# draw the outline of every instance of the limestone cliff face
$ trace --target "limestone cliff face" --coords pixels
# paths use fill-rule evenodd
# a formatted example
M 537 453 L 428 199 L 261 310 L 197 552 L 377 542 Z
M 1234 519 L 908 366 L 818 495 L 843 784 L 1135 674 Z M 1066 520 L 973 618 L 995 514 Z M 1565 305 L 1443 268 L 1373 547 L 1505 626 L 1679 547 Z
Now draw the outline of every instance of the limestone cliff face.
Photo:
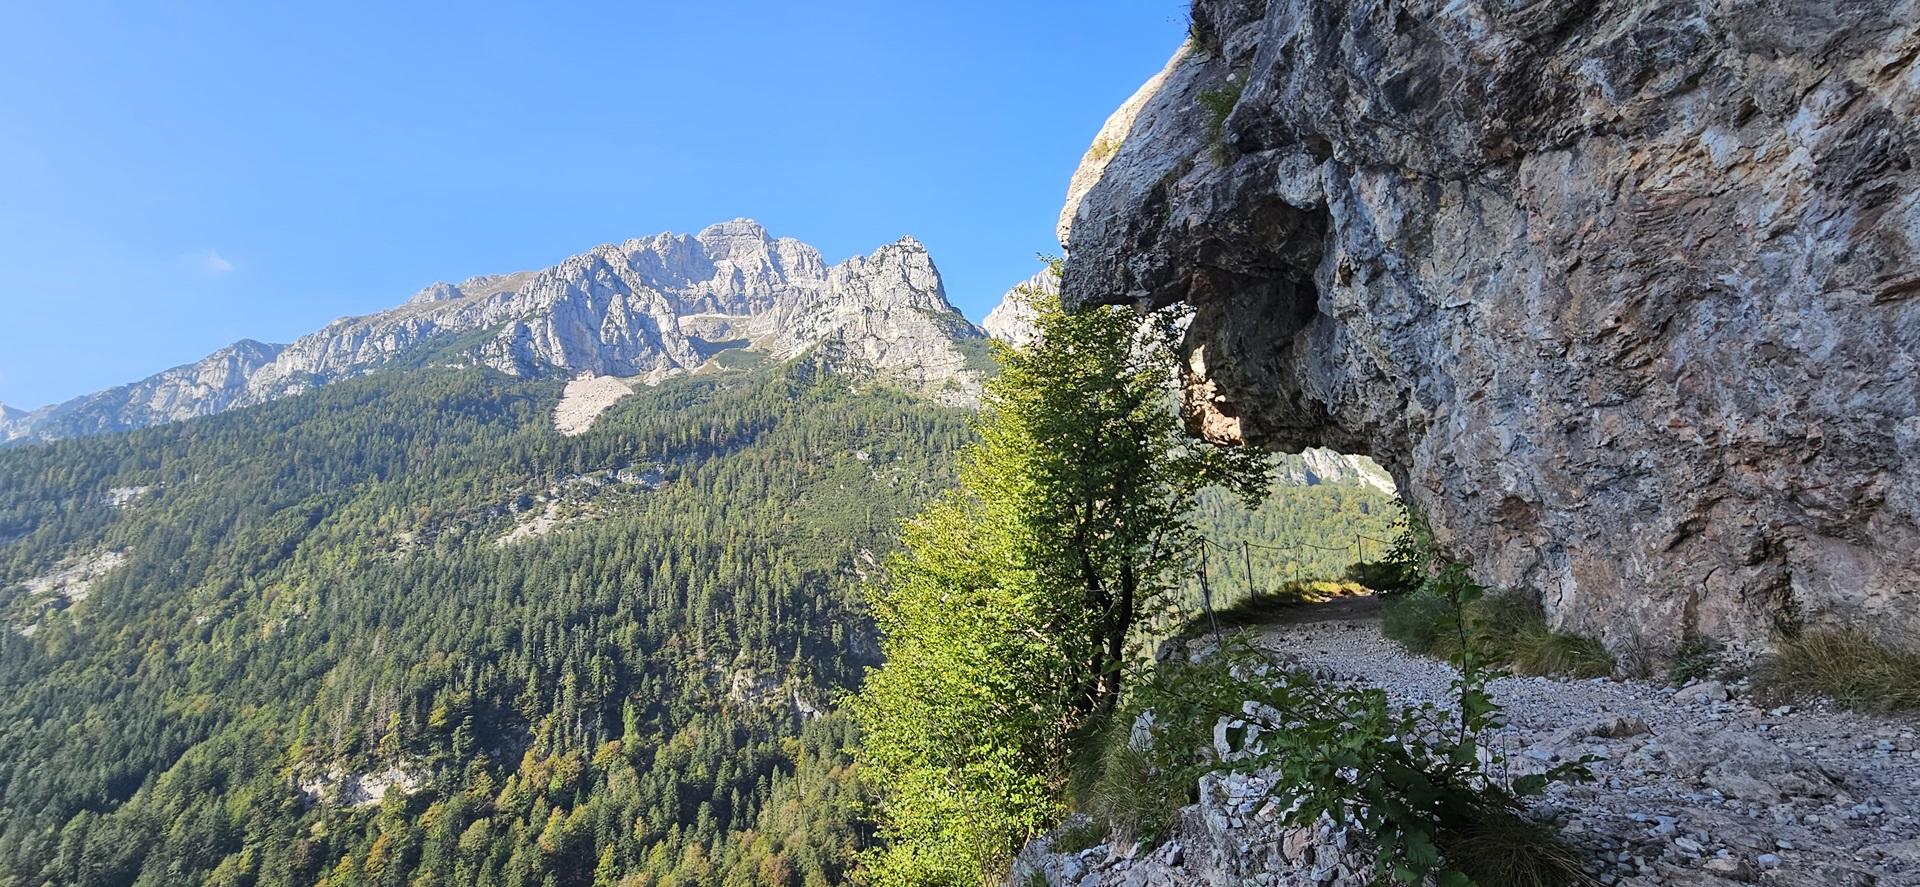
M 774 238 L 756 222 L 742 219 L 711 226 L 696 235 L 662 234 L 594 248 L 543 270 L 476 277 L 457 284 L 433 283 L 393 310 L 340 319 L 285 346 L 246 342 L 142 381 L 27 413 L 0 412 L 0 441 L 50 439 L 122 430 L 201 416 L 299 394 L 314 387 L 396 364 L 483 364 L 508 373 L 657 378 L 698 370 L 723 349 L 753 348 L 783 359 L 814 352 L 821 366 L 841 374 L 887 381 L 951 404 L 976 401 L 982 376 L 968 345 L 985 337 L 947 302 L 941 278 L 925 248 L 911 237 L 829 267 L 815 248 L 791 238 Z
M 1033 295 L 1058 296 L 1060 277 L 1052 268 L 1046 268 L 1004 293 L 1001 301 L 984 317 L 981 326 L 988 336 L 1015 345 L 1026 345 L 1038 337 L 1035 325 L 1036 312 L 1030 301 Z
M 1758 646 L 1782 623 L 1912 627 L 1920 610 L 1920 131 L 1920 9 L 1913 0 L 1609 0 L 1593 3 L 1420 0 L 1198 0 L 1193 42 L 1109 122 L 1076 177 L 1062 220 L 1068 302 L 1192 303 L 1186 407 L 1195 431 L 1210 438 L 1289 450 L 1318 445 L 1373 454 L 1485 583 L 1539 589 L 1556 622 L 1615 643 L 1670 643 L 1691 629 Z
M 103 433 L 216 413 L 243 403 L 248 396 L 248 380 L 263 367 L 269 366 L 282 351 L 282 346 L 244 340 L 213 352 L 199 361 L 170 369 L 137 382 L 101 391 L 75 400 L 26 412 L 15 410 L 0 411 L 0 443 L 16 440 L 40 440 Z

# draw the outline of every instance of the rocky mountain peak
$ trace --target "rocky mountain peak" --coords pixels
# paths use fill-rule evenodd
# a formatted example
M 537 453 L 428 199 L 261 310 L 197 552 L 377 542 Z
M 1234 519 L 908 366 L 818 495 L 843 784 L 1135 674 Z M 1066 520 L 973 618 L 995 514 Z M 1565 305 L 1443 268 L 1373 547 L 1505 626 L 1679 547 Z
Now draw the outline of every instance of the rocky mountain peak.
M 271 400 L 390 365 L 404 354 L 438 363 L 478 363 L 515 375 L 552 373 L 651 380 L 703 370 L 721 350 L 752 348 L 783 359 L 818 351 L 822 364 L 840 372 L 912 388 L 946 402 L 969 402 L 982 381 L 962 345 L 983 335 L 948 303 L 939 273 L 923 245 L 911 236 L 828 268 L 816 248 L 794 239 L 773 237 L 756 221 L 735 218 L 690 235 L 668 233 L 599 246 L 539 270 L 473 277 L 457 285 L 436 281 L 390 311 L 341 319 L 284 347 L 245 341 L 143 381 L 7 419 L 3 439 L 47 439 L 139 427 Z
M 1036 313 L 1030 301 L 1033 294 L 1058 295 L 1060 278 L 1052 267 L 1044 269 L 1007 291 L 999 303 L 983 318 L 982 327 L 990 337 L 1013 344 L 1022 345 L 1032 341 L 1037 334 L 1034 324 Z
M 422 289 L 408 300 L 408 304 L 428 303 L 461 298 L 464 295 L 458 287 L 445 282 L 435 282 Z

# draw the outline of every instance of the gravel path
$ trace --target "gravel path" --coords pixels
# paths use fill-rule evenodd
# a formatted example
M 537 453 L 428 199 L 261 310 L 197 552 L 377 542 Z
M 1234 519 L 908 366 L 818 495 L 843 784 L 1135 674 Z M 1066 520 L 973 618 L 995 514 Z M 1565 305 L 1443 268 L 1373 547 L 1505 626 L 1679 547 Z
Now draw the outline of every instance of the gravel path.
M 1594 783 L 1556 787 L 1534 807 L 1610 864 L 1602 879 L 1609 884 L 1723 884 L 1747 882 L 1828 887 L 1920 885 L 1920 730 L 1916 721 L 1869 717 L 1815 706 L 1762 710 L 1716 682 L 1679 689 L 1639 682 L 1585 681 L 1518 677 L 1495 680 L 1491 694 L 1505 708 L 1509 724 L 1489 743 L 1503 751 L 1517 775 L 1584 755 L 1596 756 Z M 1372 599 L 1358 599 L 1300 608 L 1260 631 L 1261 644 L 1319 670 L 1381 687 L 1400 700 L 1445 702 L 1455 670 L 1444 662 L 1408 654 L 1381 636 Z

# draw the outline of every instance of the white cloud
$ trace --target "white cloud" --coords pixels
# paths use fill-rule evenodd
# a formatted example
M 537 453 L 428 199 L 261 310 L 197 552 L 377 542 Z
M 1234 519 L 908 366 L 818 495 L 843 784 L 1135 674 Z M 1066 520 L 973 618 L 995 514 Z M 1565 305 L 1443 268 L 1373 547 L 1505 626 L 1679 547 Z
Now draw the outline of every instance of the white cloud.
M 210 249 L 200 260 L 201 271 L 209 275 L 220 275 L 234 271 L 235 267 L 230 261 L 223 257 L 215 250 Z

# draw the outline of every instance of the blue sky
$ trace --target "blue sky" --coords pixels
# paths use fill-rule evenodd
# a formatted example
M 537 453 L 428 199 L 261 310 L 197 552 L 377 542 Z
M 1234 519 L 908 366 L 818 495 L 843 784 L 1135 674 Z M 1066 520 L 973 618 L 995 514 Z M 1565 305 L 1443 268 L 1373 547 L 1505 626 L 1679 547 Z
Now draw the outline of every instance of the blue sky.
M 958 306 L 977 320 L 1005 288 L 1034 271 L 1034 253 L 1055 250 L 1053 227 L 1069 174 L 1106 115 L 1163 64 L 1185 34 L 1184 0 L 1028 3 L 706 2 L 659 4 L 108 4 L 21 1 L 0 6 L 0 403 L 32 408 L 190 361 L 239 337 L 285 342 L 336 317 L 388 308 L 430 281 L 542 266 L 600 243 L 743 216 L 817 245 L 833 262 L 911 233 L 928 244 Z

